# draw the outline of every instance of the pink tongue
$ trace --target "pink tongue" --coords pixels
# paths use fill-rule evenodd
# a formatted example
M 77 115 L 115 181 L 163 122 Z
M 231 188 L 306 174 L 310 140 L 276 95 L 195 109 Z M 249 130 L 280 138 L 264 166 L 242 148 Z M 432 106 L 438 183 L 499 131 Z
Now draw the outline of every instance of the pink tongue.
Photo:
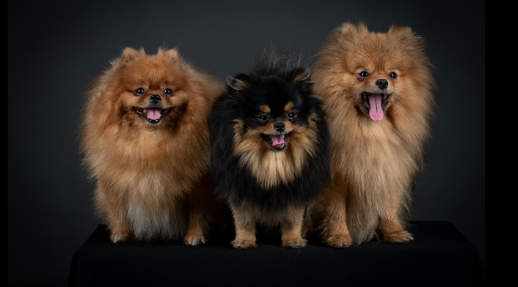
M 150 109 L 145 109 L 147 110 L 147 114 L 146 115 L 148 119 L 155 120 L 160 119 L 161 117 L 160 109 L 154 108 Z
M 281 135 L 271 135 L 272 142 L 272 146 L 280 146 L 287 143 L 284 140 L 282 133 Z
M 377 121 L 379 121 L 383 119 L 384 113 L 381 106 L 382 99 L 382 95 L 380 94 L 370 94 L 369 97 L 370 109 L 369 114 L 372 120 Z

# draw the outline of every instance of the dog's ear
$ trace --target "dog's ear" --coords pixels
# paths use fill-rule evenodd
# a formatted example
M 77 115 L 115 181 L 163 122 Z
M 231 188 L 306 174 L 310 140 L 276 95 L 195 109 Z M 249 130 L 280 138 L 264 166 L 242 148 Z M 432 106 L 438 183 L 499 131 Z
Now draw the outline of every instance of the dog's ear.
M 420 50 L 424 48 L 425 44 L 424 38 L 414 33 L 410 27 L 399 27 L 392 25 L 386 34 L 399 40 L 403 44 L 402 46 L 408 49 L 416 49 Z
M 163 55 L 171 59 L 176 62 L 181 62 L 181 58 L 177 50 L 175 49 L 163 50 L 165 49 L 159 48 L 158 51 L 158 55 Z
M 142 48 L 138 51 L 132 48 L 128 47 L 124 49 L 121 56 L 117 62 L 117 63 L 122 65 L 123 64 L 133 61 L 138 58 L 142 56 L 145 56 L 145 52 L 143 48 Z
M 245 74 L 239 74 L 233 77 L 229 77 L 226 79 L 227 89 L 232 92 L 239 91 L 243 91 L 247 89 L 249 85 L 250 78 Z
M 302 82 L 309 81 L 309 80 L 311 73 L 310 69 L 308 68 L 297 68 L 292 71 L 292 82 L 295 84 Z
M 405 38 L 410 38 L 414 37 L 414 34 L 411 28 L 409 27 L 399 27 L 395 25 L 392 25 L 389 29 L 387 33 L 387 34 L 392 35 L 396 37 Z
M 338 29 L 337 27 L 338 32 L 342 34 L 347 34 L 353 31 L 354 30 L 356 30 L 356 26 L 353 24 L 349 22 L 344 22 Z
M 335 33 L 336 33 L 342 37 L 344 37 L 348 39 L 356 37 L 361 34 L 369 33 L 368 29 L 365 23 L 361 22 L 360 22 L 356 25 L 350 22 L 345 22 L 339 27 L 335 29 Z
M 361 22 L 357 25 L 354 24 L 350 22 L 344 22 L 340 27 L 336 28 L 336 31 L 341 34 L 346 36 L 349 35 L 353 35 L 360 32 L 367 32 L 368 30 L 366 25 L 362 22 Z

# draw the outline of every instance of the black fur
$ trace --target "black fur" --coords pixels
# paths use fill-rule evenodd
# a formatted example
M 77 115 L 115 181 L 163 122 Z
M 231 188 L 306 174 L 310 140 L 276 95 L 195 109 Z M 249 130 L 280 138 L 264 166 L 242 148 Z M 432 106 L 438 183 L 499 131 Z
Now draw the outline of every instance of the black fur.
M 211 148 L 211 170 L 216 183 L 215 194 L 220 198 L 239 206 L 244 200 L 248 203 L 260 207 L 262 212 L 278 212 L 283 210 L 288 206 L 299 206 L 307 204 L 316 199 L 324 184 L 329 182 L 330 176 L 329 166 L 330 160 L 330 136 L 325 119 L 321 101 L 314 97 L 309 78 L 309 69 L 301 64 L 300 58 L 294 58 L 276 49 L 261 52 L 251 72 L 238 74 L 227 80 L 227 91 L 223 93 L 216 103 L 209 120 Z M 301 126 L 308 126 L 308 116 L 313 113 L 316 117 L 318 140 L 316 144 L 316 154 L 312 157 L 306 153 L 307 159 L 298 177 L 288 184 L 280 184 L 267 190 L 262 187 L 248 168 L 240 165 L 239 158 L 234 156 L 234 127 L 237 119 L 243 121 L 245 130 L 258 128 L 261 124 L 257 119 L 258 107 L 265 104 L 272 108 L 271 117 L 281 117 L 284 113 L 284 106 L 290 101 L 294 102 L 298 112 L 298 117 L 291 123 Z

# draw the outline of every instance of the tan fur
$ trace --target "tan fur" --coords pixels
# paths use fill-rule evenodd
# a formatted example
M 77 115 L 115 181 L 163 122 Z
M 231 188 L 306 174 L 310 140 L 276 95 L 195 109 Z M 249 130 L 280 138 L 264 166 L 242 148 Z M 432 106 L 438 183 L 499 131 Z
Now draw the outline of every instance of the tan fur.
M 429 122 L 434 104 L 431 91 L 435 85 L 422 44 L 409 28 L 391 27 L 387 33 L 370 33 L 365 25 L 345 23 L 331 34 L 321 51 L 312 78 L 316 95 L 323 100 L 332 139 L 332 183 L 321 195 L 315 209 L 315 216 L 321 217 L 320 227 L 324 242 L 334 247 L 344 247 L 371 239 L 379 231 L 383 240 L 391 242 L 405 242 L 413 238 L 405 229 L 405 214 L 411 210 L 413 180 L 423 166 L 424 145 L 430 134 Z M 391 95 L 383 120 L 376 122 L 371 120 L 361 104 L 361 92 L 376 90 L 374 82 L 381 78 L 388 79 Z M 367 71 L 371 74 L 364 80 L 357 78 L 360 71 Z M 394 79 L 387 75 L 393 71 L 399 76 Z
M 260 130 L 251 130 L 243 131 L 243 122 L 238 119 L 235 120 L 236 124 L 234 127 L 234 139 L 235 147 L 234 152 L 235 156 L 240 158 L 241 165 L 249 168 L 258 182 L 263 188 L 267 189 L 282 183 L 287 184 L 295 179 L 301 173 L 307 157 L 305 153 L 313 156 L 315 152 L 315 147 L 317 140 L 315 114 L 309 116 L 309 122 L 308 127 L 293 125 L 288 121 L 285 122 L 286 128 L 286 133 L 292 133 L 285 151 L 281 153 L 270 150 L 268 146 L 260 136 L 260 133 L 271 134 L 275 133 L 272 122 Z
M 265 113 L 270 113 L 271 110 L 269 106 L 267 105 L 263 105 L 259 107 L 259 110 Z
M 282 247 L 293 248 L 301 248 L 306 246 L 307 240 L 302 237 L 303 233 L 303 223 L 306 207 L 302 206 L 295 207 L 291 206 L 282 211 L 265 213 L 259 206 L 251 205 L 244 202 L 239 206 L 229 203 L 230 207 L 232 211 L 236 230 L 236 237 L 231 243 L 235 249 L 243 249 L 256 248 L 256 238 L 255 233 L 256 221 L 266 226 L 272 227 L 280 224 L 282 233 L 281 242 Z
M 290 102 L 287 103 L 284 108 L 284 111 L 288 112 L 289 111 L 293 108 L 294 104 L 294 103 L 290 101 Z
M 222 91 L 222 86 L 210 76 L 198 70 L 182 60 L 176 50 L 159 50 L 156 55 L 148 56 L 142 49 L 138 51 L 128 48 L 97 81 L 88 95 L 82 126 L 82 140 L 81 147 L 85 155 L 84 160 L 91 177 L 97 181 L 97 188 L 95 192 L 95 206 L 101 217 L 106 220 L 111 231 L 111 239 L 115 242 L 128 240 L 132 236 L 137 239 L 161 238 L 166 239 L 178 239 L 185 236 L 185 244 L 197 245 L 205 240 L 204 234 L 208 227 L 208 216 L 206 212 L 212 205 L 211 195 L 212 185 L 207 179 L 209 174 L 209 156 L 210 152 L 207 119 L 216 98 Z M 150 125 L 133 110 L 134 106 L 145 107 L 151 94 L 160 94 L 166 86 L 174 90 L 174 96 L 170 97 L 162 93 L 162 101 L 165 107 L 172 108 L 158 124 Z M 139 87 L 146 87 L 146 94 L 137 97 L 132 93 Z

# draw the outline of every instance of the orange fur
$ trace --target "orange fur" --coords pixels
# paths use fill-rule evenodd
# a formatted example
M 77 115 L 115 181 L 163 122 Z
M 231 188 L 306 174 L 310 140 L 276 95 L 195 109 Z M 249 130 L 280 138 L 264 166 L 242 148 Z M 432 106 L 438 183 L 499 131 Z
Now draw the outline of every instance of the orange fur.
M 343 247 L 369 240 L 379 231 L 382 240 L 390 242 L 404 242 L 414 239 L 405 229 L 405 215 L 410 215 L 414 182 L 423 165 L 424 145 L 430 134 L 429 120 L 431 119 L 434 102 L 432 91 L 435 86 L 421 40 L 407 27 L 391 27 L 387 33 L 369 32 L 366 26 L 345 23 L 329 36 L 319 55 L 312 78 L 316 95 L 323 100 L 331 135 L 333 156 L 331 166 L 332 184 L 323 191 L 313 212 L 318 221 L 317 227 L 322 233 L 323 241 L 332 246 Z M 366 92 L 374 93 L 376 89 L 376 79 L 387 79 L 389 97 L 386 104 L 384 118 L 379 121 L 372 120 L 362 104 L 361 93 Z M 358 76 L 361 71 L 367 71 L 369 76 L 362 78 Z M 397 73 L 396 79 L 388 76 L 391 71 Z
M 183 237 L 186 244 L 195 245 L 204 242 L 210 216 L 207 212 L 212 206 L 212 184 L 209 180 L 210 151 L 207 119 L 217 96 L 222 92 L 222 85 L 212 77 L 198 70 L 182 60 L 176 50 L 158 50 L 157 55 L 146 55 L 144 51 L 126 48 L 119 59 L 115 60 L 107 71 L 99 77 L 88 96 L 84 111 L 81 148 L 84 153 L 84 161 L 92 178 L 96 180 L 95 205 L 99 214 L 108 224 L 113 242 L 126 241 L 131 238 L 147 240 L 152 238 L 179 239 Z M 134 107 L 145 107 L 153 94 L 160 94 L 164 108 L 170 108 L 158 124 L 150 124 L 135 111 Z M 140 87 L 145 88 L 146 93 L 136 97 L 134 91 Z M 174 91 L 173 97 L 164 93 L 166 86 Z

